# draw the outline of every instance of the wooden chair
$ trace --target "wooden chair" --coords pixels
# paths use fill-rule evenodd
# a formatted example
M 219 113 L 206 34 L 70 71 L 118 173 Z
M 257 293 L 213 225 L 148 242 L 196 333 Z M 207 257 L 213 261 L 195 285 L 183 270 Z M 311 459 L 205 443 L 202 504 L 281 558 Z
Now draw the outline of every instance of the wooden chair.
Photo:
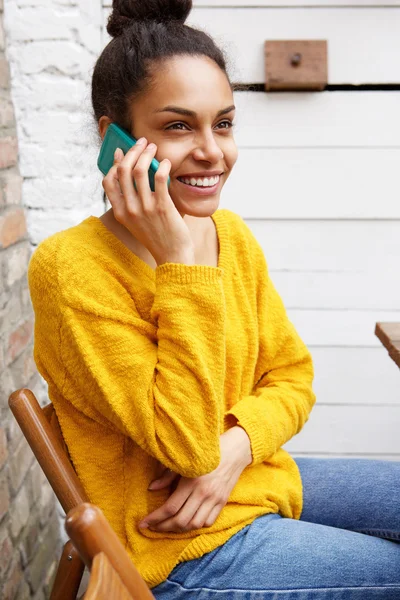
M 122 582 L 119 576 L 104 553 L 99 553 L 94 558 L 92 564 L 92 569 L 88 587 L 83 600 L 132 600 L 133 596 L 128 591 Z
M 129 557 L 118 537 L 98 507 L 88 503 L 84 503 L 72 509 L 67 515 L 65 526 L 68 535 L 84 562 L 91 572 L 88 589 L 85 595 L 85 600 L 103 599 L 108 600 L 130 599 L 139 600 L 154 600 L 154 597 Z
M 76 474 L 68 456 L 68 452 L 53 405 L 50 403 L 42 409 L 32 391 L 28 389 L 20 389 L 11 394 L 9 401 L 9 405 L 22 431 L 66 514 L 74 507 L 88 501 L 87 496 L 79 479 Z M 84 563 L 70 542 L 67 542 L 64 547 L 51 593 L 50 600 L 75 600 L 78 592 L 84 569 Z

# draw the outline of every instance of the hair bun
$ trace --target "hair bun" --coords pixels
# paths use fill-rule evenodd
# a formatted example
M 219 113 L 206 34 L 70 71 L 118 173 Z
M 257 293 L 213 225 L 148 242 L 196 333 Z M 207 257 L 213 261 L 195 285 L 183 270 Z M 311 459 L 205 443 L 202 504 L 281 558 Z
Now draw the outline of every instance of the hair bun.
M 113 0 L 112 7 L 112 11 L 108 19 L 107 26 L 107 31 L 111 37 L 115 37 L 121 34 L 123 30 L 133 22 L 148 21 L 166 22 L 177 21 L 184 23 L 192 8 L 192 0 Z

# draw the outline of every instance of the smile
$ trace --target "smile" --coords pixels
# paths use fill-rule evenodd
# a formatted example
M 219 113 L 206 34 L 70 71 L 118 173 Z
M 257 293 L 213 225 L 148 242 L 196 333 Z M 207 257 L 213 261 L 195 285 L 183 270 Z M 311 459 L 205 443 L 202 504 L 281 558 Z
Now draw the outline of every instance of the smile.
M 219 183 L 220 177 L 219 175 L 206 178 L 208 177 L 194 178 L 178 177 L 178 180 L 187 185 L 194 187 L 201 187 L 205 188 L 212 187 Z

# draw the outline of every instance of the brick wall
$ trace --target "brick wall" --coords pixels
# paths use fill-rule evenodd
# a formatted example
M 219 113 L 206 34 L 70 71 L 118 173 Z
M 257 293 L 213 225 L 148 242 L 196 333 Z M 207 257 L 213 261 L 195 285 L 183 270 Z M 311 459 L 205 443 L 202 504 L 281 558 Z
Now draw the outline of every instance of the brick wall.
M 60 523 L 52 493 L 22 436 L 7 406 L 8 394 L 19 387 L 29 387 L 44 401 L 45 387 L 36 372 L 32 356 L 33 319 L 26 279 L 26 270 L 31 250 L 43 239 L 55 232 L 80 222 L 90 214 L 99 215 L 104 211 L 101 177 L 96 164 L 98 149 L 97 132 L 90 115 L 90 83 L 92 67 L 102 48 L 103 11 L 101 0 L 0 0 L 1 11 L 0 42 L 0 362 L 0 599 L 47 599 L 60 549 Z
M 55 557 L 60 553 L 60 527 L 54 496 L 8 408 L 7 401 L 10 393 L 19 387 L 30 387 L 40 398 L 42 389 L 32 356 L 33 313 L 30 303 L 26 275 L 30 251 L 24 208 L 22 204 L 22 180 L 18 164 L 18 145 L 13 105 L 10 95 L 10 73 L 4 46 L 3 19 L 3 3 L 0 2 L 0 342 L 0 599 L 6 600 L 34 598 L 40 600 L 48 597 L 48 589 L 56 566 Z
M 97 129 L 91 119 L 90 84 L 92 69 L 102 47 L 103 12 L 101 0 L 4 0 L 4 13 L 8 55 L 12 76 L 12 95 L 16 116 L 19 145 L 20 171 L 23 178 L 23 201 L 26 212 L 30 241 L 34 245 L 55 232 L 78 223 L 91 214 L 98 216 L 104 212 L 102 177 L 97 167 L 98 141 Z

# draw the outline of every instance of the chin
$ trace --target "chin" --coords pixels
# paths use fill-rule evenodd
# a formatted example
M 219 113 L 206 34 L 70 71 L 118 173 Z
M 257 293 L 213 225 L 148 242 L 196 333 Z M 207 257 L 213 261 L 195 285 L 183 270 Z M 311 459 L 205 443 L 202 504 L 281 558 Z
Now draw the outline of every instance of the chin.
M 174 193 L 171 189 L 170 194 L 175 206 L 180 214 L 196 217 L 209 217 L 218 209 L 220 200 L 220 193 L 215 193 L 208 196 L 197 197 L 187 197 L 181 194 Z
M 219 204 L 219 196 L 217 197 L 204 198 L 200 200 L 183 201 L 183 200 L 175 202 L 174 203 L 177 209 L 181 214 L 200 218 L 204 217 L 208 217 L 212 215 L 218 208 Z

